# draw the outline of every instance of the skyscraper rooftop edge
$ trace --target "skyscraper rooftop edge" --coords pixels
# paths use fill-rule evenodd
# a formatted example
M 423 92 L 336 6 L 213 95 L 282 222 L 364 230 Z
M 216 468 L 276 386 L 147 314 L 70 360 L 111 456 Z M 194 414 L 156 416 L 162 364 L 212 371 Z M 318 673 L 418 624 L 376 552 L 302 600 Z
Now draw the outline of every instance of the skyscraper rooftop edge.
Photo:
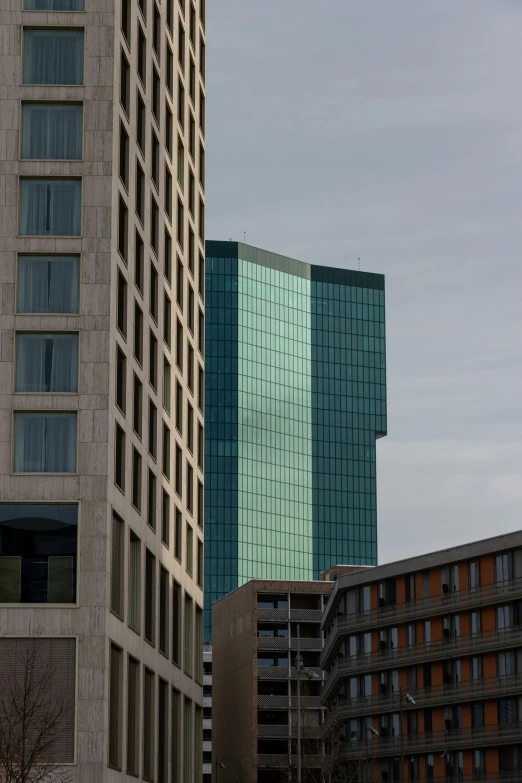
M 206 240 L 206 257 L 227 258 L 237 258 L 306 279 L 321 282 L 381 290 L 385 290 L 385 278 L 384 274 L 338 268 L 309 263 L 240 242 L 227 240 Z

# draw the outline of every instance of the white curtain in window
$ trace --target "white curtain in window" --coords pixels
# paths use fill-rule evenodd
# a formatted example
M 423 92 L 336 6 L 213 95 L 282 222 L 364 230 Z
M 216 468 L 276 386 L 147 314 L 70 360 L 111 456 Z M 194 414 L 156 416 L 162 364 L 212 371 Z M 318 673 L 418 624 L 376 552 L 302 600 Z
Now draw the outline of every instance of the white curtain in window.
M 23 104 L 22 129 L 22 157 L 28 159 L 82 159 L 82 106 L 77 104 L 60 104 L 44 103 L 42 104 Z
M 24 48 L 23 79 L 25 84 L 50 84 L 79 85 L 83 84 L 84 58 L 84 30 L 45 28 L 47 29 L 24 29 Z
M 20 234 L 35 236 L 79 236 L 81 227 L 81 179 L 20 179 Z
M 18 262 L 17 309 L 18 313 L 79 313 L 79 286 L 80 260 L 78 256 L 38 256 L 20 256 Z
M 14 420 L 14 472 L 63 473 L 74 473 L 76 469 L 77 412 L 16 412 Z
M 24 10 L 37 10 L 60 11 L 84 11 L 84 0 L 24 0 Z
M 78 382 L 78 334 L 74 333 L 37 333 L 33 334 L 19 333 L 16 337 L 16 382 L 15 387 L 17 392 L 37 393 L 42 392 L 77 392 Z

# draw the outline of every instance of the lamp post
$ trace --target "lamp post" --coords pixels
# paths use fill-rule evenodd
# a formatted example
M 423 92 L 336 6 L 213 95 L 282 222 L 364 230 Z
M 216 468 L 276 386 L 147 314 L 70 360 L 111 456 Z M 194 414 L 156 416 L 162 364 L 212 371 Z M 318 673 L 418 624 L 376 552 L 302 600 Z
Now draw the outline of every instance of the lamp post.
M 218 773 L 219 769 L 225 770 L 225 765 L 222 763 L 216 758 L 215 765 L 215 783 L 218 783 Z
M 401 783 L 404 783 L 404 747 L 403 724 L 403 700 L 405 700 L 412 705 L 416 704 L 415 700 L 406 692 L 403 692 L 402 688 L 399 689 L 400 703 L 400 762 L 401 766 L 400 773 L 400 779 Z

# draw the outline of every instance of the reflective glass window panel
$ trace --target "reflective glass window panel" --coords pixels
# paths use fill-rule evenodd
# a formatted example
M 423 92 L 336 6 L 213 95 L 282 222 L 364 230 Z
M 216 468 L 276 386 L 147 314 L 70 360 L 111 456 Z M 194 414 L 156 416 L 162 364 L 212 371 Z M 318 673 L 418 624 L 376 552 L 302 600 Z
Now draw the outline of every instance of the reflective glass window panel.
M 44 179 L 20 179 L 20 234 L 32 236 L 80 236 L 81 226 L 81 179 Z
M 62 313 L 66 314 L 79 312 L 79 288 L 80 260 L 79 256 L 19 256 L 18 263 L 17 298 L 17 313 Z
M 22 159 L 82 159 L 82 117 L 83 109 L 81 104 L 49 103 L 30 103 L 22 105 Z
M 79 85 L 83 84 L 84 70 L 84 30 L 72 29 L 60 29 L 47 28 L 43 29 L 23 29 L 23 84 L 48 84 Z
M 0 508 L 0 603 L 74 603 L 76 599 L 76 571 L 78 508 L 76 504 L 19 504 L 1 503 Z
M 76 473 L 77 412 L 14 412 L 14 472 L 47 473 Z
M 76 393 L 78 389 L 78 333 L 17 333 L 16 338 L 16 374 L 15 391 L 31 393 L 48 392 Z
M 24 0 L 24 10 L 64 11 L 84 11 L 84 0 Z

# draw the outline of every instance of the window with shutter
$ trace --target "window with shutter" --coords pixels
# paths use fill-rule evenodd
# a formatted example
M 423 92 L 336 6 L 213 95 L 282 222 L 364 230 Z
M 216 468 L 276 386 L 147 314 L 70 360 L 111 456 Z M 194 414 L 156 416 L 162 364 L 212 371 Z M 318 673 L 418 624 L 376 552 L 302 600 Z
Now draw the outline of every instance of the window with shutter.
M 128 661 L 127 700 L 127 773 L 131 775 L 139 775 L 139 699 L 140 685 L 139 681 L 140 671 L 140 665 L 138 661 L 129 656 Z
M 177 666 L 181 666 L 181 613 L 182 609 L 181 602 L 181 587 L 174 579 L 173 584 L 173 594 L 172 617 L 172 660 Z
M 168 630 L 169 600 L 169 574 L 162 566 L 160 569 L 160 583 L 159 587 L 160 591 L 159 600 L 159 650 L 166 655 L 168 655 Z
M 131 628 L 138 633 L 140 633 L 141 623 L 140 624 L 141 614 L 140 610 L 141 606 L 141 540 L 131 531 L 129 546 L 129 580 L 128 613 L 128 623 Z
M 122 619 L 124 610 L 123 603 L 123 540 L 124 522 L 115 514 L 113 514 L 112 525 L 111 569 L 111 608 L 114 613 Z
M 168 765 L 168 744 L 167 740 L 168 734 L 168 685 L 164 680 L 159 679 L 158 706 L 158 783 L 167 783 Z
M 145 593 L 145 639 L 154 645 L 155 617 L 154 619 L 155 609 L 155 557 L 146 549 Z
M 145 668 L 144 677 L 143 710 L 143 779 L 149 781 L 153 781 L 153 752 L 154 744 L 153 740 L 154 692 L 154 673 Z
M 121 736 L 122 714 L 122 650 L 111 643 L 110 658 L 110 682 L 109 705 L 109 765 L 117 769 L 121 769 Z

